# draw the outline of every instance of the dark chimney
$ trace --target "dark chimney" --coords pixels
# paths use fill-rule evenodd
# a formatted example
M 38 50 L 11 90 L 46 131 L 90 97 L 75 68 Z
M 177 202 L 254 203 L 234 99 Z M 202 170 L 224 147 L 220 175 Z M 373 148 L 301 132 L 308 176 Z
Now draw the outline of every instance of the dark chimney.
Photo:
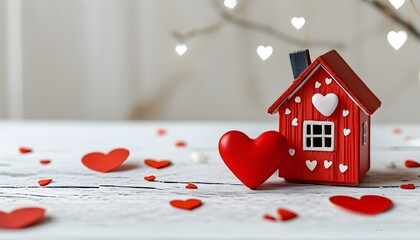
M 293 52 L 289 54 L 291 64 L 293 73 L 294 79 L 298 78 L 301 73 L 310 65 L 311 61 L 309 53 L 309 52 L 308 48 L 307 50 L 302 50 Z

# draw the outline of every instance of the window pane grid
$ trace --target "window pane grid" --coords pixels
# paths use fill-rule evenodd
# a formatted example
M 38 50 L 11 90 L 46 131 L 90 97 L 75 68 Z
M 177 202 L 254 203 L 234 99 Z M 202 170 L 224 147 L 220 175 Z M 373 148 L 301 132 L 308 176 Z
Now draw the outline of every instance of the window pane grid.
M 304 145 L 304 150 L 332 151 L 334 147 L 333 138 L 334 138 L 333 133 L 334 125 L 332 122 L 312 121 L 304 121 L 304 140 L 303 138 Z

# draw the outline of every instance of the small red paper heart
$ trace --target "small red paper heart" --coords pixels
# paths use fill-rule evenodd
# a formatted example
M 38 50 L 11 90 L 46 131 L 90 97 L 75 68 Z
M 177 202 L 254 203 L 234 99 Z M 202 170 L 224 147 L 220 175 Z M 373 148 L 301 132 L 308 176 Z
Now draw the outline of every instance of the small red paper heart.
M 155 176 L 153 175 L 148 175 L 150 176 L 146 176 L 145 175 L 144 180 L 149 181 L 154 181 L 155 180 Z
M 159 169 L 166 167 L 170 165 L 171 165 L 172 162 L 169 160 L 163 160 L 159 161 L 152 159 L 146 159 L 145 158 L 144 163 L 147 165 L 154 168 Z
M 176 208 L 178 208 L 186 210 L 192 210 L 202 205 L 202 201 L 198 199 L 189 199 L 185 200 L 174 200 L 170 201 L 170 205 L 171 205 Z
M 416 162 L 418 161 L 410 160 L 406 160 L 405 162 L 405 166 L 408 168 L 415 168 L 420 167 L 420 163 Z
M 25 147 L 20 147 L 19 150 L 19 152 L 23 154 L 30 153 L 33 151 L 31 148 Z
M 160 136 L 166 135 L 167 133 L 168 132 L 164 129 L 158 129 L 157 131 L 157 135 Z
M 185 141 L 180 140 L 176 142 L 175 145 L 177 147 L 186 147 L 186 145 L 187 145 Z
M 334 196 L 329 199 L 332 203 L 336 205 L 344 208 L 351 211 L 363 214 L 370 215 L 375 215 L 385 211 L 391 208 L 393 204 L 391 200 L 387 198 L 382 196 L 372 195 L 365 195 L 358 199 L 353 197 L 347 196 Z
M 41 186 L 45 186 L 52 182 L 52 179 L 42 179 L 38 181 L 38 184 Z
M 224 134 L 219 141 L 219 152 L 223 160 L 227 166 L 240 181 L 246 186 L 251 189 L 255 189 L 263 183 L 279 168 L 282 161 L 287 157 L 288 149 L 284 136 L 278 132 L 274 131 L 269 131 L 262 134 L 254 140 L 249 138 L 246 134 L 238 131 L 231 131 Z
M 397 135 L 402 133 L 402 129 L 398 128 L 395 128 L 393 131 L 393 133 Z
M 277 212 L 279 216 L 279 219 L 283 221 L 287 221 L 293 219 L 297 217 L 297 214 L 287 209 L 282 208 L 278 208 L 280 209 L 277 209 Z
M 270 221 L 276 221 L 276 218 L 268 214 L 264 214 L 266 215 L 263 215 L 263 219 Z
M 415 189 L 415 185 L 413 184 L 403 184 L 399 187 L 402 189 Z
M 185 188 L 192 189 L 197 189 L 197 186 L 195 184 L 189 183 L 189 184 L 185 186 Z
M 46 165 L 44 164 L 49 164 L 51 161 L 52 160 L 44 159 L 39 161 L 41 162 L 39 163 Z
M 32 207 L 28 208 L 24 208 L 16 209 L 9 213 L 7 213 L 0 211 L 0 228 L 13 229 L 23 228 L 28 227 L 36 223 L 41 220 L 44 216 L 45 212 L 45 209 L 41 208 Z
M 117 149 L 115 149 L 106 154 L 98 152 L 94 152 L 86 154 L 82 159 L 82 163 L 88 168 L 92 170 L 105 173 L 110 171 L 118 167 L 119 166 L 128 158 L 129 154 L 129 150 L 121 148 Z

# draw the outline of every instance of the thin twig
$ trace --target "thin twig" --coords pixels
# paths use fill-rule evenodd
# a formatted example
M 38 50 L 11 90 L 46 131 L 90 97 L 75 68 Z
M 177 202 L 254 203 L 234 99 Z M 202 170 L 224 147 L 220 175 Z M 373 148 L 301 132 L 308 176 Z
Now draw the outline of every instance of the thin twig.
M 412 25 L 409 21 L 404 19 L 400 16 L 397 13 L 397 12 L 390 7 L 384 4 L 383 4 L 377 0 L 361 0 L 363 1 L 370 4 L 375 7 L 379 10 L 384 14 L 408 30 L 413 35 L 418 39 L 420 40 L 420 32 L 416 29 L 414 25 Z

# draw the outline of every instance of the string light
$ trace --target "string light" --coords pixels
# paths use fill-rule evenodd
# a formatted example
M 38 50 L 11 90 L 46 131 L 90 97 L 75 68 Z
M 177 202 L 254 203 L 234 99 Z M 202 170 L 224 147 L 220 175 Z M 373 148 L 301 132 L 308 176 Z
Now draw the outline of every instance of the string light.
M 227 8 L 232 9 L 234 9 L 237 5 L 238 4 L 237 0 L 224 0 L 224 4 Z
M 273 48 L 270 46 L 265 46 L 259 45 L 261 46 L 258 46 L 256 51 L 260 58 L 264 61 L 268 59 L 272 54 L 273 52 Z
M 301 17 L 293 17 L 291 20 L 292 25 L 298 30 L 299 30 L 304 26 L 305 22 L 305 18 Z
M 407 33 L 404 31 L 400 31 L 396 32 L 394 31 L 390 31 L 387 36 L 388 41 L 391 46 L 396 50 L 398 50 L 403 46 L 407 39 Z
M 405 2 L 405 0 L 389 0 L 389 1 L 395 9 L 399 9 Z
M 177 45 L 175 48 L 175 50 L 179 56 L 182 56 L 187 50 L 187 46 L 184 44 L 179 44 L 181 45 Z

